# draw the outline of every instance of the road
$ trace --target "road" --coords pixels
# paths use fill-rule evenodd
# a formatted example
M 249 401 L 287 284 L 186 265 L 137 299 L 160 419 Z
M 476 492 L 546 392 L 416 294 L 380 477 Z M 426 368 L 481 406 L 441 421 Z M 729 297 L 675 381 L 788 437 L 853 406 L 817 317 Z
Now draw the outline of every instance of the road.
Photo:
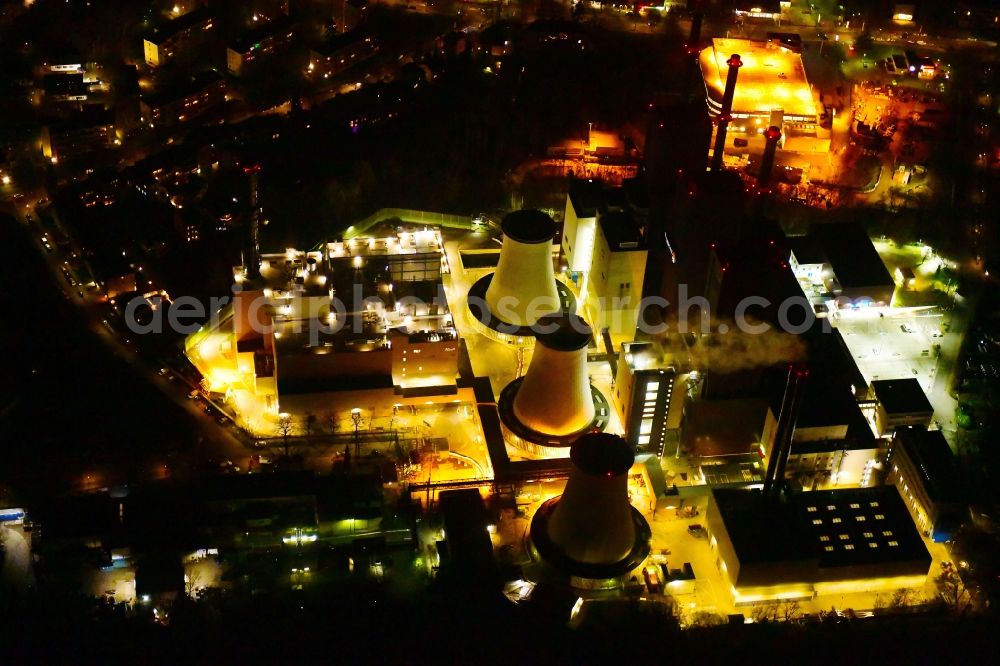
M 209 458 L 231 460 L 246 470 L 246 462 L 250 454 L 244 441 L 234 435 L 231 426 L 221 426 L 214 417 L 205 413 L 205 403 L 202 398 L 193 401 L 187 397 L 193 386 L 188 379 L 174 372 L 161 376 L 140 356 L 128 338 L 123 339 L 108 323 L 113 316 L 111 309 L 99 294 L 90 294 L 69 283 L 63 271 L 64 262 L 69 260 L 57 245 L 53 245 L 51 250 L 46 249 L 40 239 L 43 231 L 39 226 L 37 212 L 32 203 L 16 206 L 12 211 L 31 236 L 32 241 L 66 299 L 75 305 L 84 314 L 89 331 L 106 346 L 113 355 L 125 362 L 166 398 L 190 415 L 197 429 L 197 442 L 192 442 L 192 451 L 196 445 L 203 447 L 201 454 Z M 71 245 L 70 250 L 81 256 L 80 249 Z

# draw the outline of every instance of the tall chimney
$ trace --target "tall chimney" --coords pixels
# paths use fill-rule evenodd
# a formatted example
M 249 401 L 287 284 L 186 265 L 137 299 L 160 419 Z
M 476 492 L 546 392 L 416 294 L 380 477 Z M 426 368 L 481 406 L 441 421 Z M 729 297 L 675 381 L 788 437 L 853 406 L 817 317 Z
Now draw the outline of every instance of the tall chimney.
M 729 68 L 722 102 L 722 106 L 718 121 L 717 131 L 711 166 L 712 171 L 721 171 L 728 125 L 732 118 L 732 106 L 739 69 L 743 64 L 739 54 L 732 54 L 727 63 Z
M 577 439 L 570 450 L 571 467 L 570 475 L 562 495 L 547 501 L 536 512 L 531 525 L 531 539 L 542 558 L 552 565 L 578 577 L 594 579 L 612 578 L 626 574 L 640 564 L 649 553 L 650 530 L 642 515 L 629 504 L 627 481 L 628 472 L 634 461 L 634 454 L 630 445 L 620 436 L 604 433 L 588 433 Z
M 539 210 L 519 210 L 506 215 L 502 221 L 501 227 L 504 237 L 497 269 L 493 274 L 485 294 L 485 301 L 492 316 L 508 324 L 519 326 L 534 326 L 540 317 L 559 312 L 560 306 L 552 260 L 552 241 L 557 228 L 551 217 Z
M 244 172 L 250 176 L 250 197 L 251 215 L 249 233 L 249 250 L 246 269 L 248 279 L 255 280 L 260 279 L 260 244 L 259 240 L 260 212 L 258 201 L 259 174 L 261 170 L 261 166 L 257 164 L 249 167 L 244 167 Z
M 775 155 L 778 142 L 781 137 L 781 131 L 779 127 L 772 125 L 764 133 L 766 142 L 764 151 L 761 162 L 757 185 L 759 190 L 763 190 L 767 188 L 771 180 L 775 159 Z
M 793 436 L 809 371 L 805 364 L 790 364 L 776 430 L 775 441 L 773 445 L 764 480 L 762 495 L 766 501 L 777 501 L 784 483 L 784 476 Z
M 536 337 L 536 343 L 527 371 L 513 400 L 513 415 L 524 425 L 537 432 L 557 437 L 574 434 L 586 428 L 594 421 L 595 408 L 587 370 L 587 350 L 593 334 L 589 325 L 577 316 L 542 319 Z

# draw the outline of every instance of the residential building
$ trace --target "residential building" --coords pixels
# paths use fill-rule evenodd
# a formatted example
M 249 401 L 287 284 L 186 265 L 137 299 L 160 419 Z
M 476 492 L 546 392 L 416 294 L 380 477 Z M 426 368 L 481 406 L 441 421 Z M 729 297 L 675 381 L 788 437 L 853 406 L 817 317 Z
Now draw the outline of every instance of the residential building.
M 229 72 L 235 75 L 242 75 L 247 68 L 270 56 L 287 49 L 293 41 L 295 35 L 293 23 L 287 16 L 282 16 L 264 25 L 253 29 L 233 42 L 227 49 L 227 67 Z
M 180 86 L 173 89 L 155 93 L 140 98 L 140 121 L 150 127 L 174 125 L 187 122 L 221 106 L 226 101 L 225 82 L 217 72 L 210 70 L 195 75 Z
M 307 75 L 313 78 L 327 78 L 334 76 L 371 57 L 377 53 L 379 49 L 377 38 L 371 35 L 356 30 L 351 32 L 340 34 L 313 48 L 310 52 L 310 59 L 307 69 Z
M 194 51 L 206 43 L 209 36 L 215 27 L 215 19 L 208 9 L 202 8 L 183 14 L 152 30 L 143 37 L 143 50 L 145 63 L 151 67 L 161 66 L 183 54 L 189 57 L 194 55 Z
M 43 125 L 41 133 L 41 146 L 43 155 L 55 162 L 73 159 L 113 147 L 116 139 L 116 130 L 114 112 L 101 109 L 90 109 L 65 120 L 54 121 Z

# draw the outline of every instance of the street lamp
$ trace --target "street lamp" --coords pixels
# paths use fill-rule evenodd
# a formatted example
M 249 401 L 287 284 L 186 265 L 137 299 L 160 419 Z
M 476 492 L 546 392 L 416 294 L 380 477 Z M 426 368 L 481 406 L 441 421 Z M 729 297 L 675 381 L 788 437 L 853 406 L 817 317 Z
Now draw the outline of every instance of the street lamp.
M 356 407 L 351 410 L 351 417 L 354 424 L 355 453 L 355 457 L 360 455 L 359 428 L 361 420 L 361 409 Z

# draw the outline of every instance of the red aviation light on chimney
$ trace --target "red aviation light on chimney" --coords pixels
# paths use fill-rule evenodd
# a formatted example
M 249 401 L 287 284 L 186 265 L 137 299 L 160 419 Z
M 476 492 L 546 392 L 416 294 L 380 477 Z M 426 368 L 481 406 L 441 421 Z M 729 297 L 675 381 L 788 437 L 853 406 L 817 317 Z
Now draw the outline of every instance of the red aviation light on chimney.
M 781 133 L 780 129 L 775 126 L 771 126 L 764 132 L 765 139 L 775 141 L 779 140 L 781 137 Z
M 729 67 L 735 67 L 737 68 L 742 67 L 743 63 L 739 54 L 732 54 L 730 58 L 726 62 Z
M 261 172 L 261 164 L 254 164 L 256 165 L 248 166 L 243 168 L 243 172 L 246 174 L 257 173 Z

